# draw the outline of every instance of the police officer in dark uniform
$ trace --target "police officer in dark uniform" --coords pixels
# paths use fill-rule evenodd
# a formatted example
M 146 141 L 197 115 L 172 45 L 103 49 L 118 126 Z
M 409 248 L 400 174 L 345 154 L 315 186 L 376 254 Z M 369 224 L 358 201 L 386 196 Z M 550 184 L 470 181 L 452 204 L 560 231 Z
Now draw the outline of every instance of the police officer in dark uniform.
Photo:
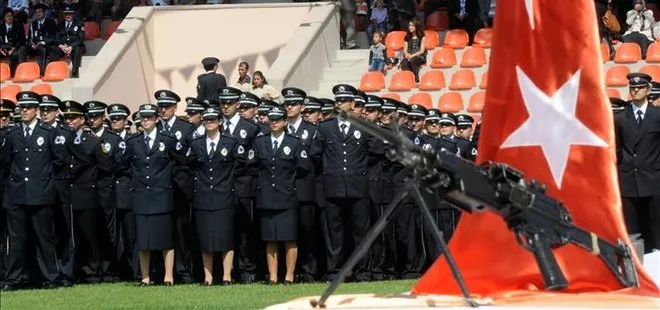
M 67 56 L 71 56 L 72 70 L 72 77 L 77 78 L 79 74 L 79 68 L 81 64 L 82 56 L 84 49 L 84 26 L 82 22 L 74 19 L 75 9 L 72 5 L 66 5 L 62 11 L 64 15 L 64 19 L 57 27 L 55 44 L 51 46 L 49 56 L 50 60 L 57 60 Z
M 37 118 L 37 108 L 41 99 L 39 95 L 33 92 L 19 92 L 16 97 L 21 111 L 22 124 L 15 126 L 6 133 L 2 141 L 2 164 L 9 167 L 9 177 L 7 209 L 7 227 L 11 246 L 3 291 L 15 290 L 21 287 L 25 276 L 28 247 L 33 241 L 42 257 L 42 268 L 34 268 L 41 270 L 44 288 L 52 288 L 57 286 L 56 281 L 58 274 L 56 254 L 53 235 L 53 211 L 52 206 L 56 201 L 56 190 L 54 184 L 54 167 L 62 164 L 62 150 L 65 146 L 50 129 L 42 125 Z
M 270 284 L 278 284 L 278 262 L 279 242 L 284 242 L 286 250 L 286 267 L 285 284 L 293 284 L 298 251 L 297 247 L 299 215 L 299 205 L 297 180 L 305 177 L 311 171 L 311 165 L 307 151 L 301 140 L 293 135 L 285 133 L 287 112 L 280 107 L 273 107 L 269 113 L 271 133 L 257 138 L 254 145 L 255 157 L 258 168 L 258 183 L 256 204 L 259 209 L 261 239 L 266 242 L 266 253 Z M 291 91 L 289 98 L 293 96 Z
M 238 202 L 236 212 L 236 218 L 238 231 L 237 238 L 237 246 L 238 266 L 241 282 L 250 283 L 256 281 L 258 252 L 258 226 L 256 221 L 257 217 L 254 208 L 254 199 L 256 191 L 256 179 L 254 175 L 256 171 L 237 176 L 235 188 Z M 241 94 L 240 90 L 233 87 L 224 87 L 219 90 L 219 100 L 221 104 L 223 116 L 223 133 L 231 136 L 236 139 L 239 146 L 236 154 L 241 155 L 246 152 L 253 151 L 254 140 L 259 133 L 259 127 L 253 122 L 241 118 L 237 111 Z
M 613 113 L 616 114 L 621 112 L 625 110 L 625 109 L 629 104 L 629 103 L 622 99 L 617 97 L 610 97 L 609 99 Z
M 12 119 L 12 114 L 14 111 L 15 107 L 15 103 L 11 100 L 4 98 L 2 98 L 2 100 L 0 104 L 0 129 L 8 127 L 10 122 Z
M 452 113 L 448 113 L 446 112 L 441 114 L 440 119 L 441 119 L 440 126 L 440 135 L 445 138 L 456 143 L 458 147 L 457 155 L 464 159 L 473 160 L 476 156 L 476 148 L 474 148 L 471 142 L 464 139 L 460 139 L 456 134 L 456 126 L 458 121 L 457 117 Z
M 326 98 L 319 98 L 322 104 L 321 111 L 321 118 L 319 121 L 325 120 L 333 117 L 336 115 L 336 111 L 335 104 L 334 100 Z
M 245 173 L 247 152 L 238 153 L 239 145 L 235 139 L 228 135 L 222 134 L 222 123 L 220 119 L 220 111 L 218 107 L 209 107 L 203 113 L 203 122 L 206 129 L 204 134 L 192 140 L 190 147 L 191 152 L 189 158 L 194 174 L 194 190 L 193 207 L 197 236 L 202 254 L 205 275 L 203 285 L 208 286 L 213 285 L 214 254 L 218 252 L 222 253 L 223 269 L 222 285 L 232 285 L 232 276 L 234 249 L 234 217 L 236 205 L 234 186 L 236 176 Z
M 615 116 L 616 149 L 618 174 L 624 214 L 629 234 L 641 233 L 645 243 L 645 252 L 650 252 L 654 249 L 660 249 L 660 194 L 660 132 L 660 108 L 651 105 L 647 99 L 650 87 L 651 76 L 641 73 L 632 73 L 628 75 L 631 103 L 620 113 Z
M 4 284 L 5 270 L 7 257 L 6 244 L 7 239 L 6 220 L 6 209 L 4 205 L 7 200 L 4 196 L 4 187 L 8 182 L 8 168 L 3 164 L 0 168 L 0 289 Z M 9 123 L 12 117 L 12 113 L 16 107 L 14 102 L 8 99 L 2 99 L 0 106 L 0 143 L 4 142 L 4 138 L 9 129 Z M 2 152 L 0 152 L 0 159 L 2 155 Z
M 257 108 L 261 103 L 261 99 L 257 96 L 251 93 L 244 92 L 240 95 L 239 104 L 239 113 L 241 117 L 258 125 L 257 112 Z
M 306 96 L 304 103 L 304 107 L 302 113 L 305 120 L 311 124 L 316 125 L 320 122 L 321 118 L 321 113 L 322 103 L 318 98 L 310 96 Z
M 202 121 L 202 115 L 207 105 L 204 101 L 197 100 L 196 98 L 190 97 L 185 98 L 186 103 L 186 107 L 185 111 L 188 117 L 188 121 L 192 123 L 195 129 L 192 133 L 191 139 L 194 139 L 203 135 L 205 130 Z M 209 102 L 209 99 L 205 99 L 205 101 Z
M 259 135 L 270 134 L 271 130 L 268 117 L 268 113 L 273 107 L 277 106 L 281 106 L 280 104 L 274 101 L 267 99 L 260 99 L 261 103 L 257 110 L 257 116 L 259 120 L 257 124 L 260 131 Z
M 120 278 L 134 280 L 139 279 L 139 263 L 137 251 L 135 247 L 136 234 L 134 216 L 131 210 L 130 199 L 131 193 L 130 189 L 131 175 L 130 167 L 127 162 L 117 159 L 114 177 L 115 185 L 115 211 L 116 227 L 115 258 L 118 264 L 117 270 Z M 122 104 L 109 104 L 106 111 L 111 123 L 110 130 L 121 138 L 115 150 L 114 154 L 121 158 L 126 146 L 125 141 L 130 136 L 130 132 L 126 127 L 130 121 L 127 119 L 130 114 L 129 108 Z
M 327 276 L 330 281 L 335 279 L 348 253 L 362 241 L 369 227 L 369 194 L 368 162 L 370 153 L 374 147 L 374 139 L 368 134 L 340 117 L 324 120 L 319 124 L 316 137 L 313 142 L 311 152 L 314 158 L 322 163 L 325 203 L 323 211 L 325 220 L 324 228 L 327 241 Z M 357 90 L 349 85 L 341 84 L 333 87 L 337 108 L 345 112 L 349 113 L 354 109 Z M 363 258 L 354 268 L 357 281 L 366 281 L 371 278 L 367 264 L 367 259 Z M 343 244 L 347 236 L 352 236 L 353 246 Z
M 459 139 L 459 144 L 463 144 L 466 149 L 464 158 L 474 161 L 478 154 L 477 149 L 477 145 L 472 142 L 472 127 L 474 123 L 474 120 L 472 116 L 465 114 L 456 115 L 456 134 Z
M 190 219 L 192 195 L 192 183 L 190 171 L 183 163 L 173 168 L 174 184 L 174 195 L 176 210 L 175 214 L 176 232 L 175 236 L 176 246 L 176 255 L 175 260 L 177 281 L 183 283 L 191 283 L 194 281 L 193 276 L 193 254 L 192 243 L 194 239 L 193 233 L 191 229 L 191 219 Z M 176 147 L 182 147 L 196 129 L 193 124 L 176 116 L 177 105 L 181 98 L 174 92 L 167 90 L 159 90 L 154 94 L 159 110 L 159 114 L 160 120 L 157 124 L 159 131 L 175 137 L 178 143 Z M 194 253 L 198 253 L 195 249 Z
M 137 111 L 132 114 L 131 118 L 136 129 L 136 132 L 140 132 L 142 131 L 141 124 L 141 118 L 138 112 Z
M 317 209 L 315 202 L 315 173 L 313 169 L 303 178 L 299 178 L 296 182 L 297 193 L 299 204 L 299 226 L 300 232 L 297 244 L 299 248 L 299 256 L 298 282 L 313 282 L 318 272 L 316 253 L 316 246 L 315 221 Z M 301 89 L 290 87 L 282 89 L 283 106 L 286 110 L 286 132 L 300 139 L 302 146 L 306 153 L 309 153 L 312 141 L 316 133 L 316 125 L 308 122 L 302 117 L 302 113 L 306 97 L 306 93 Z
M 197 93 L 197 100 L 213 99 L 217 98 L 219 89 L 226 86 L 226 78 L 221 74 L 216 73 L 220 60 L 214 57 L 207 57 L 202 60 L 202 64 L 206 72 L 198 76 Z

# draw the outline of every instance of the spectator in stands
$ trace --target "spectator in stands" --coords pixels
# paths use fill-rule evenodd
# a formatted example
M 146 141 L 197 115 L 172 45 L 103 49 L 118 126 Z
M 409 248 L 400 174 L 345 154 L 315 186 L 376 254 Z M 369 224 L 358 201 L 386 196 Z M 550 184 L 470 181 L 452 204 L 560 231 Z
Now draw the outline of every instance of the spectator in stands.
M 414 74 L 416 83 L 419 83 L 419 70 L 420 66 L 426 63 L 426 59 L 427 53 L 425 47 L 426 40 L 424 36 L 424 32 L 419 19 L 414 18 L 409 22 L 408 31 L 405 37 L 403 50 L 404 54 L 404 59 L 401 60 L 400 66 L 402 70 L 410 71 Z
M 233 86 L 239 89 L 244 92 L 248 92 L 251 91 L 252 87 L 252 80 L 248 73 L 249 71 L 249 64 L 244 61 L 239 63 L 238 71 L 239 75 L 239 79 L 238 80 Z
M 79 6 L 80 2 L 80 0 L 62 0 L 58 1 L 58 8 L 56 11 L 58 14 L 58 20 L 62 20 L 64 17 L 64 9 L 67 7 L 72 8 L 77 11 L 75 13 L 74 11 L 75 19 L 79 20 L 83 20 L 83 16 Z
M 448 6 L 449 22 L 449 29 L 463 29 L 469 34 L 469 43 L 472 44 L 475 30 L 475 24 L 479 19 L 479 8 L 477 0 L 449 0 Z
M 645 58 L 648 47 L 653 40 L 652 31 L 651 27 L 655 22 L 652 10 L 646 9 L 645 2 L 644 0 L 636 0 L 633 9 L 627 12 L 626 23 L 629 27 L 622 37 L 623 42 L 635 42 L 640 46 L 643 60 Z
M 479 9 L 478 14 L 479 22 L 477 26 L 477 29 L 484 28 L 489 28 L 491 22 L 489 16 L 490 11 L 491 7 L 491 2 L 494 2 L 494 0 L 479 0 L 478 3 L 478 7 Z
M 369 42 L 373 42 L 373 33 L 376 31 L 380 31 L 383 35 L 387 33 L 388 10 L 384 6 L 383 0 L 376 0 L 376 6 L 371 9 L 370 22 L 367 28 L 367 34 Z
M 32 5 L 32 10 L 36 10 L 36 6 L 41 6 L 45 7 L 44 10 L 45 17 L 50 19 L 53 15 L 54 11 L 54 1 L 52 0 L 33 0 L 31 1 Z M 32 19 L 32 21 L 36 20 L 36 18 L 33 14 Z
M 379 71 L 386 75 L 385 66 L 385 60 L 386 46 L 382 43 L 383 35 L 382 31 L 375 31 L 373 38 L 373 43 L 370 48 L 369 61 L 370 66 L 369 67 L 369 71 Z
M 86 8 L 86 21 L 94 21 L 100 24 L 103 14 L 103 12 L 110 8 L 114 6 L 114 0 L 86 0 L 85 4 Z
M 124 18 L 134 6 L 143 6 L 146 2 L 143 0 L 113 0 L 113 4 L 110 9 L 111 19 L 114 21 L 118 21 Z
M 14 11 L 10 8 L 6 8 L 3 13 L 3 23 L 0 27 L 0 59 L 8 57 L 10 60 L 10 75 L 13 77 L 19 62 L 19 48 L 25 44 L 25 36 L 23 26 L 24 25 L 14 22 Z
M 280 92 L 273 87 L 268 84 L 266 79 L 261 71 L 255 71 L 253 75 L 252 84 L 253 86 L 250 92 L 256 95 L 261 99 L 276 100 L 280 98 Z
M 21 25 L 25 24 L 28 19 L 29 12 L 30 2 L 29 0 L 8 0 L 7 4 L 7 8 L 13 9 L 14 20 L 16 24 Z
M 62 11 L 64 15 L 64 20 L 57 26 L 56 39 L 56 44 L 51 47 L 49 55 L 52 60 L 57 60 L 69 56 L 71 57 L 72 69 L 72 77 L 77 78 L 79 75 L 79 70 L 81 63 L 84 44 L 84 27 L 81 21 L 74 19 L 75 8 L 72 6 L 65 6 Z
M 596 0 L 595 3 L 598 27 L 601 40 L 608 45 L 610 52 L 610 59 L 613 59 L 615 50 L 613 44 L 612 39 L 620 34 L 621 26 L 616 15 L 616 8 L 614 5 L 613 0 Z
M 342 37 L 344 44 L 344 48 L 348 49 L 352 49 L 357 48 L 355 40 L 355 20 L 354 15 L 356 7 L 355 0 L 340 0 L 341 4 L 340 9 L 341 20 L 344 31 Z
M 57 27 L 54 20 L 46 17 L 47 6 L 43 4 L 38 4 L 33 7 L 35 20 L 30 25 L 28 32 L 28 42 L 19 48 L 19 59 L 21 63 L 27 61 L 28 55 L 38 55 L 38 63 L 40 70 L 40 75 L 43 76 L 45 72 L 47 56 L 48 50 L 55 44 Z

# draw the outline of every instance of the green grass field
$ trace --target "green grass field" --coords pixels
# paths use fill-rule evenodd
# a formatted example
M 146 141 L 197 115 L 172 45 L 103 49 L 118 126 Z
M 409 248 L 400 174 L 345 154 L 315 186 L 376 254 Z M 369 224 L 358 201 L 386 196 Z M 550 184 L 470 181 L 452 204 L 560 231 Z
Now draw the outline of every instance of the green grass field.
M 129 309 L 262 309 L 268 306 L 289 301 L 298 297 L 320 295 L 327 286 L 326 284 L 298 284 L 290 286 L 269 286 L 261 284 L 203 287 L 196 285 L 183 285 L 171 287 L 156 286 L 147 288 L 142 288 L 130 283 L 115 284 L 78 285 L 71 288 L 50 290 L 29 290 L 0 293 L 0 306 L 1 310 L 18 309 Z M 402 293 L 410 290 L 414 283 L 411 279 L 406 281 L 395 281 L 341 284 L 336 294 L 381 293 Z

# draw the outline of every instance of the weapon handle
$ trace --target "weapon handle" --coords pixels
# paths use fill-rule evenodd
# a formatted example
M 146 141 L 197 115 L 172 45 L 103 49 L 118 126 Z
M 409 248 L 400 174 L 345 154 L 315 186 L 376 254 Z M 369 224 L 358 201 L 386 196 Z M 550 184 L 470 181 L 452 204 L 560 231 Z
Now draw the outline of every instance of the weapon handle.
M 567 287 L 568 283 L 552 252 L 550 244 L 548 240 L 541 237 L 540 233 L 534 233 L 530 239 L 528 235 L 527 241 L 531 248 L 536 260 L 543 277 L 546 289 L 551 290 L 559 290 Z

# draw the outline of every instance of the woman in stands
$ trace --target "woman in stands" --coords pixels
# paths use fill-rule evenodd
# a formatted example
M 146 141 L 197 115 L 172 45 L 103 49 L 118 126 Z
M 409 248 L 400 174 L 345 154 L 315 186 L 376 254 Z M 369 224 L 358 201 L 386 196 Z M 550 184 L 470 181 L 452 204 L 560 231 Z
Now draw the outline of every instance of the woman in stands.
M 426 57 L 427 55 L 425 47 L 426 40 L 424 36 L 424 31 L 418 18 L 413 18 L 409 23 L 407 33 L 404 40 L 404 48 L 403 46 L 404 57 L 401 62 L 400 66 L 401 70 L 412 71 L 415 77 L 415 81 L 419 84 L 419 72 L 420 66 L 426 63 Z
M 251 92 L 257 96 L 261 99 L 276 100 L 280 98 L 280 92 L 272 86 L 268 84 L 266 79 L 261 71 L 254 71 L 252 79 L 252 88 Z

